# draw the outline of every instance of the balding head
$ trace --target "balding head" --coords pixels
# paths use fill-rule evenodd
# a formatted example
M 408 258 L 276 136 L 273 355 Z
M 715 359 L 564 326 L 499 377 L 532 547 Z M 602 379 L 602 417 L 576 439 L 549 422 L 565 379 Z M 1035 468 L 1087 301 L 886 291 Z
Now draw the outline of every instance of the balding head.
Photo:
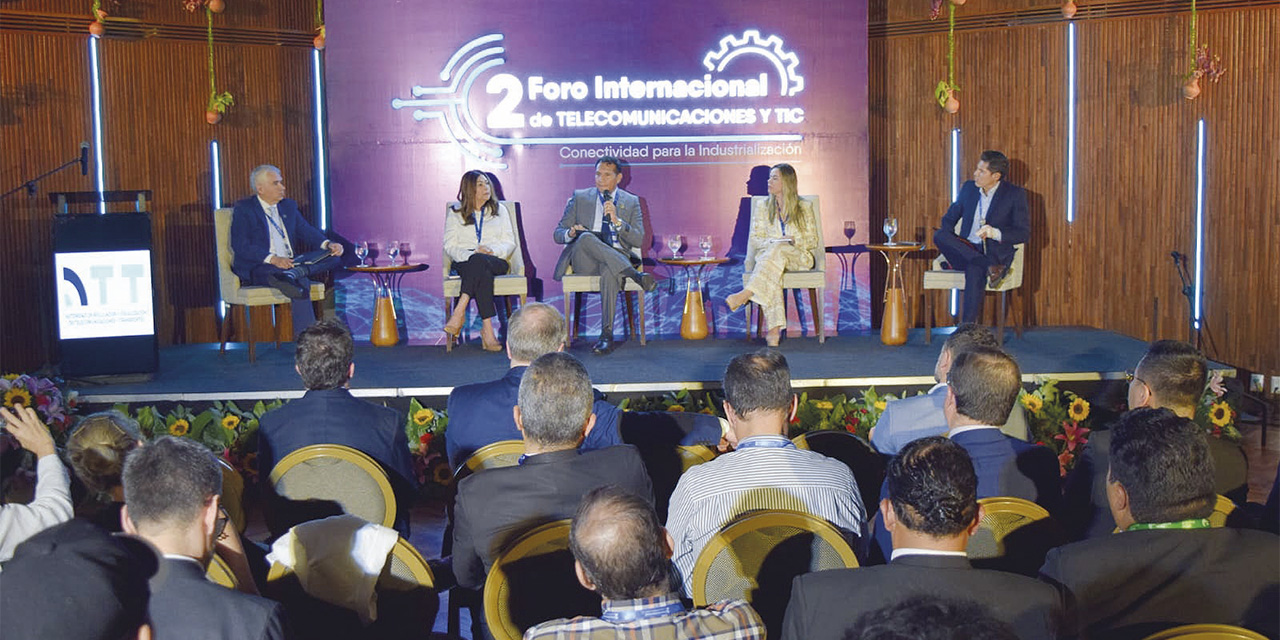
M 563 348 L 565 333 L 565 319 L 557 309 L 545 303 L 533 302 L 522 306 L 509 318 L 507 341 L 507 352 L 513 366 L 527 365 L 542 355 L 559 351 Z
M 670 587 L 669 561 L 670 553 L 666 535 L 652 506 L 641 498 L 616 486 L 607 486 L 596 489 L 584 496 L 572 521 L 570 545 L 578 564 L 579 576 L 584 585 L 609 600 L 622 600 L 656 596 L 667 592 Z

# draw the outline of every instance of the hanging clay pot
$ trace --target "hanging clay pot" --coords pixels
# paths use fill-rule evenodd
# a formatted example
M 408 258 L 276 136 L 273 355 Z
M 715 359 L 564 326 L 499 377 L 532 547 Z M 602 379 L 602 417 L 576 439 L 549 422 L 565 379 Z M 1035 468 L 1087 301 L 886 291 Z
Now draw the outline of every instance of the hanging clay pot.
M 324 50 L 326 44 L 324 35 L 316 35 L 313 39 L 313 45 L 315 49 L 320 50 Z
M 1072 1 L 1068 1 L 1062 5 L 1061 10 L 1062 16 L 1066 19 L 1071 20 L 1076 14 L 1078 9 L 1076 3 Z
M 95 37 L 102 37 L 105 33 L 105 25 L 99 21 L 90 22 L 88 29 L 91 35 Z
M 952 114 L 957 113 L 960 107 L 960 104 L 957 98 L 952 95 L 946 101 L 944 108 L 947 113 Z
M 1189 100 L 1193 100 L 1200 94 L 1201 90 L 1198 77 L 1194 77 L 1182 86 L 1182 92 L 1185 99 Z
M 222 118 L 222 114 L 215 110 L 207 110 L 206 113 L 206 119 L 207 123 L 211 125 L 218 124 Z
M 210 11 L 214 13 L 222 13 L 225 8 L 225 0 L 208 0 L 207 6 Z

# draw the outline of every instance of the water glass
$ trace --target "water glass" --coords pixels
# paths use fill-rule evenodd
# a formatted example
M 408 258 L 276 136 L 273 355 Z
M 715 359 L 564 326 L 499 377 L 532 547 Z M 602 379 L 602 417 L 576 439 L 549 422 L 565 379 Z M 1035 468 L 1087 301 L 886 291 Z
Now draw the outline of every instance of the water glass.
M 704 259 L 708 258 L 711 250 L 713 246 L 712 242 L 713 242 L 712 236 L 708 235 L 701 235 L 699 242 L 699 248 L 702 250 Z
M 387 243 L 387 253 L 390 259 L 390 266 L 396 266 L 396 260 L 400 253 L 400 242 L 392 240 Z
M 679 259 L 682 257 L 679 252 L 683 244 L 683 237 L 679 234 L 673 234 L 668 236 L 667 241 L 667 247 L 671 250 L 673 259 Z
M 369 250 L 367 241 L 360 241 L 355 246 L 355 255 L 359 258 L 360 262 L 359 266 L 363 267 L 366 266 L 365 261 L 369 253 Z
M 896 217 L 889 217 L 885 219 L 883 229 L 888 238 L 888 244 L 894 244 L 894 237 L 898 231 L 898 221 Z

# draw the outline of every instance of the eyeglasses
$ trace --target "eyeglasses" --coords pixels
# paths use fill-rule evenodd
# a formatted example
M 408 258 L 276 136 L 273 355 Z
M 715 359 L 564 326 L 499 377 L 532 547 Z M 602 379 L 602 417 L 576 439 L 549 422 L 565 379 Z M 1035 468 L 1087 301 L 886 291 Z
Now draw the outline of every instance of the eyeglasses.
M 1144 384 L 1146 382 L 1136 376 L 1134 371 L 1129 370 L 1125 372 L 1125 381 L 1129 383 L 1136 381 Z
M 219 506 L 219 514 L 215 523 L 214 534 L 214 540 L 221 540 L 224 535 L 226 527 L 230 519 L 228 512 L 221 506 Z

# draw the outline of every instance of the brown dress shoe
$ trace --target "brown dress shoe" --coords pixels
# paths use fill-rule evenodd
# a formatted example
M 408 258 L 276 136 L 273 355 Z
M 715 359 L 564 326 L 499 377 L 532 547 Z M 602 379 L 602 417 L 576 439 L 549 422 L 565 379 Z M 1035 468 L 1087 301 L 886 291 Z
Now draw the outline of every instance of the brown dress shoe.
M 988 288 L 998 288 L 1010 272 L 1010 267 L 1006 265 L 996 265 L 989 268 Z

